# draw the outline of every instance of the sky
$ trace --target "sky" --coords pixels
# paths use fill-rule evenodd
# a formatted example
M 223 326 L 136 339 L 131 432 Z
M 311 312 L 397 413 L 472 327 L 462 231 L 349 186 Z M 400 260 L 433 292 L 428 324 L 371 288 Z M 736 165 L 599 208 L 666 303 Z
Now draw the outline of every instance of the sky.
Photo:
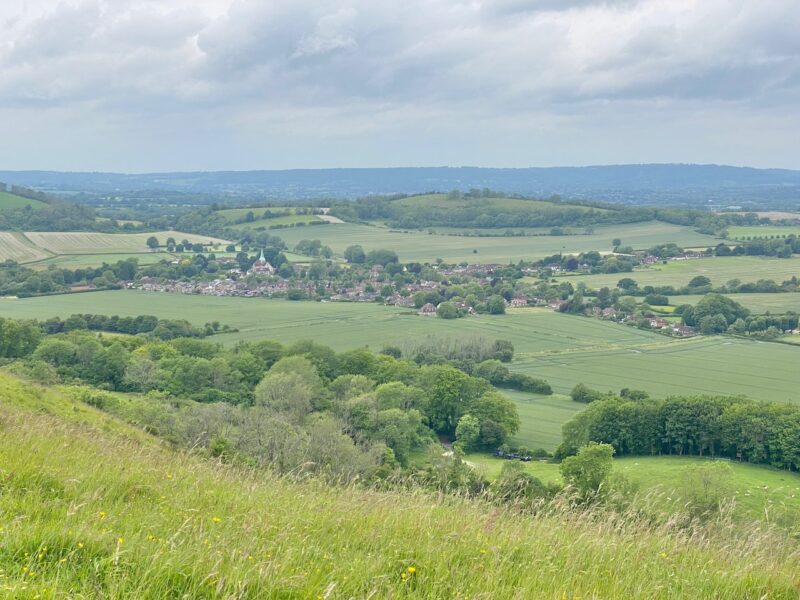
M 800 168 L 800 0 L 1 0 L 0 13 L 0 170 L 23 169 L 141 172 L 185 170 L 234 170 L 337 167 L 443 166 L 508 167 L 673 162 Z

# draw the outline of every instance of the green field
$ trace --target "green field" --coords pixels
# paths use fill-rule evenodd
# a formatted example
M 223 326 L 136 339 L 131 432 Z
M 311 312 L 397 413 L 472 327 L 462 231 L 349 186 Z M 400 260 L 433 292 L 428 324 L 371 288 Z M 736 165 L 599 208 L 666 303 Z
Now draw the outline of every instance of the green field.
M 403 232 L 374 226 L 354 224 L 340 224 L 335 227 L 294 228 L 281 230 L 277 233 L 291 248 L 303 239 L 319 239 L 334 250 L 340 256 L 349 245 L 361 245 L 367 250 L 382 248 L 396 251 L 402 261 L 430 262 L 440 257 L 448 262 L 458 262 L 507 263 L 511 261 L 536 259 L 559 253 L 579 253 L 593 250 L 611 251 L 613 238 L 621 238 L 624 244 L 639 248 L 648 248 L 656 244 L 671 242 L 687 247 L 716 245 L 719 241 L 711 236 L 696 233 L 693 229 L 655 221 L 653 222 L 596 227 L 593 235 L 518 237 L 487 237 L 483 238 L 432 234 L 419 231 Z
M 771 279 L 779 283 L 795 276 L 800 277 L 800 257 L 784 259 L 761 257 L 742 256 L 740 257 L 715 257 L 677 261 L 669 261 L 665 264 L 660 263 L 639 269 L 629 273 L 620 273 L 589 275 L 571 275 L 558 278 L 559 281 L 566 280 L 576 284 L 581 281 L 591 288 L 597 289 L 604 286 L 614 288 L 620 279 L 629 278 L 636 280 L 641 288 L 647 285 L 680 287 L 687 285 L 692 278 L 699 275 L 707 276 L 716 287 L 736 278 L 743 282 L 754 282 L 760 279 Z
M 513 399 L 517 407 L 521 423 L 520 429 L 510 442 L 515 445 L 526 447 L 530 449 L 542 448 L 551 452 L 561 443 L 561 426 L 576 413 L 585 408 L 586 405 L 574 402 L 567 395 L 557 394 L 546 396 L 507 390 L 502 391 Z
M 731 498 L 735 500 L 735 512 L 740 517 L 751 519 L 763 518 L 768 514 L 773 521 L 778 518 L 783 522 L 800 523 L 800 474 L 761 466 L 725 461 L 732 468 L 732 476 L 726 484 Z M 686 477 L 691 468 L 710 463 L 709 459 L 688 457 L 666 456 L 652 457 L 643 456 L 618 458 L 614 460 L 614 471 L 623 474 L 643 493 L 656 492 L 663 496 L 662 502 L 663 506 L 680 507 L 683 501 L 680 496 L 687 486 Z M 506 461 L 486 454 L 474 453 L 467 455 L 466 460 L 480 469 L 490 481 L 497 477 Z M 533 461 L 523 464 L 526 470 L 546 483 L 562 483 L 558 464 L 544 461 Z
M 728 234 L 731 239 L 737 240 L 753 238 L 764 238 L 787 237 L 791 235 L 800 236 L 800 225 L 791 226 L 763 225 L 761 226 L 732 226 L 728 228 Z
M 775 314 L 785 313 L 791 311 L 800 312 L 800 293 L 758 293 L 744 294 L 730 294 L 727 296 L 741 304 L 756 314 L 762 314 L 768 312 Z M 677 296 L 670 297 L 670 301 L 673 305 L 686 304 L 694 305 L 704 296 L 700 295 L 693 295 Z
M 100 266 L 104 263 L 111 264 L 131 258 L 136 259 L 140 266 L 154 264 L 164 260 L 174 259 L 182 255 L 176 253 L 160 252 L 148 252 L 144 253 L 124 253 L 60 255 L 26 265 L 31 268 L 38 270 L 44 270 L 52 265 L 59 268 L 75 269 Z
M 4 191 L 0 191 L 0 210 L 22 208 L 26 206 L 29 206 L 34 209 L 38 209 L 48 205 L 45 202 L 38 200 L 26 198 L 13 194 Z
M 45 318 L 89 311 L 107 315 L 134 316 L 142 313 L 177 319 L 184 318 L 198 325 L 214 320 L 238 328 L 239 332 L 215 336 L 215 340 L 229 345 L 241 340 L 276 339 L 285 343 L 308 338 L 340 350 L 364 346 L 378 350 L 386 344 L 405 345 L 430 334 L 455 337 L 469 335 L 512 340 L 517 352 L 511 368 L 548 380 L 557 393 L 566 394 L 579 381 L 599 389 L 619 391 L 623 387 L 643 389 L 657 396 L 698 393 L 744 395 L 757 399 L 800 403 L 797 383 L 800 348 L 789 345 L 723 337 L 698 338 L 683 340 L 595 319 L 565 315 L 545 309 L 516 309 L 503 316 L 484 315 L 451 321 L 417 316 L 408 310 L 369 304 L 294 302 L 278 300 L 214 297 L 121 291 L 112 291 L 1 301 L 0 315 L 15 318 Z M 544 435 L 539 446 L 548 443 Z
M 269 229 L 271 226 L 282 225 L 296 225 L 300 223 L 305 224 L 324 221 L 318 215 L 310 214 L 302 215 L 294 214 L 269 218 L 260 218 L 266 209 L 270 209 L 274 212 L 289 209 L 294 211 L 295 207 L 257 207 L 253 208 L 243 208 L 225 209 L 217 211 L 217 214 L 225 218 L 230 222 L 229 228 L 238 229 L 256 229 L 262 227 Z M 248 212 L 252 212 L 256 218 L 253 221 L 241 223 L 233 223 L 238 219 L 245 217 Z
M 515 198 L 471 198 L 463 197 L 452 199 L 446 194 L 427 194 L 418 196 L 412 196 L 394 201 L 393 204 L 405 207 L 414 207 L 426 209 L 448 209 L 479 208 L 490 207 L 491 209 L 517 211 L 522 210 L 533 210 L 566 209 L 582 211 L 608 212 L 607 209 L 595 208 L 572 204 L 564 204 L 538 200 Z

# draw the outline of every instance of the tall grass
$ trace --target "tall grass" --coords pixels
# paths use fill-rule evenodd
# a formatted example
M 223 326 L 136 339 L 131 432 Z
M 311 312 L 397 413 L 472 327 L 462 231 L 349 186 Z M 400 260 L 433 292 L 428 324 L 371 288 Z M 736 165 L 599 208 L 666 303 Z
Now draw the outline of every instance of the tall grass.
M 328 598 L 797 598 L 800 593 L 800 552 L 796 541 L 758 526 L 724 525 L 712 527 L 671 522 L 654 525 L 635 512 L 603 513 L 563 505 L 533 516 L 484 502 L 413 491 L 404 493 L 328 487 L 317 481 L 289 481 L 265 472 L 249 471 L 170 450 L 134 430 L 55 394 L 7 386 L 0 388 L 0 597 L 28 598 Z

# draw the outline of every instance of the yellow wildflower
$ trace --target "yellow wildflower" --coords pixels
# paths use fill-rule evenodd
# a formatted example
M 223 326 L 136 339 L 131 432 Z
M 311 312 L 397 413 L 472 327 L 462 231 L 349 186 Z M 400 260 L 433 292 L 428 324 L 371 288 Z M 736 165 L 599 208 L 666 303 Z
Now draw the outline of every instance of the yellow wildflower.
M 414 574 L 416 571 L 416 567 L 414 566 L 409 566 L 407 569 L 408 573 L 410 574 Z

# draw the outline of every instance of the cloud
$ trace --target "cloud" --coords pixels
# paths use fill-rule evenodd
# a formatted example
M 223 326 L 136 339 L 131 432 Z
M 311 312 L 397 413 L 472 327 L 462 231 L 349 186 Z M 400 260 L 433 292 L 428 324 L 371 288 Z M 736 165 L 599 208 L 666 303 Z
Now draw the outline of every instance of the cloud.
M 8 34 L 0 44 L 0 119 L 48 110 L 83 121 L 94 116 L 125 134 L 146 128 L 172 136 L 186 135 L 187 123 L 211 120 L 222 138 L 250 140 L 254 133 L 279 141 L 297 132 L 309 141 L 316 134 L 356 147 L 370 136 L 387 136 L 404 145 L 401 154 L 414 156 L 406 132 L 417 132 L 421 143 L 481 135 L 555 134 L 555 127 L 614 136 L 612 115 L 623 113 L 643 124 L 669 113 L 675 125 L 695 126 L 698 110 L 725 125 L 738 116 L 743 123 L 783 117 L 788 133 L 798 133 L 800 94 L 800 6 L 793 0 L 642 0 L 413 0 L 378 2 L 371 0 L 182 0 L 37 0 L 5 3 L 0 9 Z M 603 153 L 598 140 L 590 152 L 576 140 L 574 163 Z M 464 148 L 462 162 L 487 162 L 485 153 Z

